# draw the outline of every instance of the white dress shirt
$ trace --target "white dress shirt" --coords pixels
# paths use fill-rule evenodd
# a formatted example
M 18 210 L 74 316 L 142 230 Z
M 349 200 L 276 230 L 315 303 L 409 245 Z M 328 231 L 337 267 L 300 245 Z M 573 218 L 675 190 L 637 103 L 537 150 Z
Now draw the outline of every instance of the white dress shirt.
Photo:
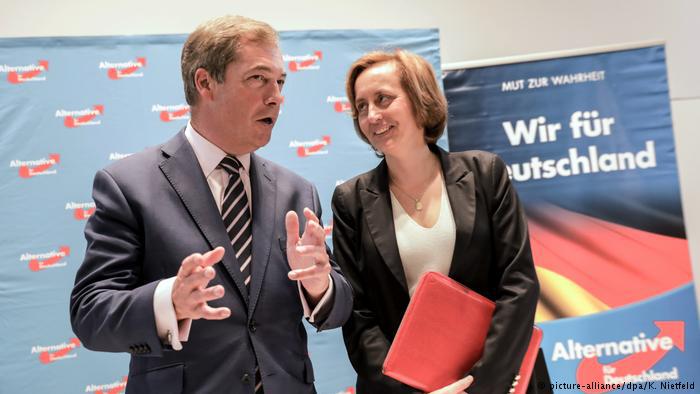
M 156 288 L 154 296 L 154 309 L 158 336 L 166 343 L 170 343 L 174 350 L 182 350 L 182 343 L 188 340 L 192 319 L 177 320 L 171 296 L 175 277 L 171 277 L 160 281 Z M 185 136 L 192 147 L 220 213 L 225 189 L 228 183 L 229 175 L 223 168 L 218 167 L 221 161 L 226 155 L 224 151 L 206 139 L 193 128 L 189 121 L 185 130 Z M 329 275 L 330 284 L 328 290 L 312 312 L 302 290 L 301 283 L 297 281 L 305 318 L 309 318 L 313 323 L 317 312 L 332 297 L 333 289 L 333 282 Z M 241 162 L 243 167 L 239 172 L 249 203 L 249 208 L 252 212 L 251 184 L 249 174 L 251 157 L 249 153 L 235 157 Z

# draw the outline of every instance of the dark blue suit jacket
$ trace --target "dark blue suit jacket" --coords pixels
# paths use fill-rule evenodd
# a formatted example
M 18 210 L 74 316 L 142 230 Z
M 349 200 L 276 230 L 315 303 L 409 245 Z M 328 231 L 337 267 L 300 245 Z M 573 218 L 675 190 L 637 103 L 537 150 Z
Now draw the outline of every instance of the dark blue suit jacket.
M 321 210 L 316 190 L 312 184 L 292 172 L 252 153 L 250 171 L 253 213 L 252 280 L 248 295 L 219 212 L 193 150 L 182 131 L 165 144 L 125 158 L 97 172 L 92 193 L 97 209 L 86 225 L 87 248 L 84 261 L 77 274 L 70 307 L 73 330 L 88 349 L 131 353 L 127 393 L 252 393 L 256 357 L 261 369 L 265 391 L 269 393 L 314 393 L 313 370 L 308 356 L 306 332 L 302 322 L 303 314 L 297 284 L 287 278 L 285 213 L 294 209 L 303 221 L 302 209 L 309 206 L 320 218 Z M 220 321 L 195 320 L 189 338 L 180 352 L 163 345 L 157 335 L 153 306 L 153 294 L 159 280 L 175 276 L 183 259 L 194 252 L 202 253 L 222 245 L 226 250 L 223 260 L 214 266 L 218 274 L 209 285 L 221 284 L 226 290 L 224 298 L 210 302 L 213 307 L 226 306 L 232 310 L 231 318 Z M 352 307 L 352 291 L 333 260 L 334 300 L 314 324 L 319 330 L 337 327 L 346 322 Z

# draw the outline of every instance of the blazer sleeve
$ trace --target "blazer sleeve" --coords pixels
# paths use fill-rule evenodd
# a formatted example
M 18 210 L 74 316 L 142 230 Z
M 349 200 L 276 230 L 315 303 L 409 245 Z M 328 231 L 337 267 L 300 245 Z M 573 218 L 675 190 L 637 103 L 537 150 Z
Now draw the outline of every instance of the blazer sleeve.
M 93 188 L 93 199 L 97 208 L 86 224 L 85 233 L 87 244 L 84 260 L 77 273 L 70 300 L 70 313 L 72 328 L 85 347 L 94 350 L 113 352 L 127 352 L 152 356 L 161 356 L 163 347 L 156 333 L 153 298 L 158 281 L 143 283 L 141 274 L 142 268 L 142 230 L 138 223 L 137 215 L 132 209 L 114 178 L 106 170 L 100 170 L 95 176 Z
M 340 186 L 334 192 L 332 199 L 333 221 L 333 251 L 337 262 L 352 287 L 354 295 L 354 302 L 351 315 L 347 323 L 343 327 L 343 334 L 350 361 L 357 373 L 372 384 L 384 387 L 386 392 L 399 393 L 418 393 L 414 389 L 382 374 L 382 366 L 391 345 L 379 326 L 375 312 L 370 309 L 366 301 L 364 288 L 357 265 L 360 245 L 357 232 L 359 228 L 360 217 L 354 217 L 348 210 L 344 203 L 344 196 Z
M 514 188 L 510 181 L 506 167 L 501 159 L 493 155 L 489 167 L 487 176 L 482 177 L 490 204 L 488 208 L 491 222 L 493 257 L 492 264 L 497 276 L 496 306 L 486 341 L 483 355 L 471 372 L 475 379 L 468 391 L 472 394 L 508 393 L 530 340 L 539 291 L 539 287 L 532 257 L 525 214 Z
M 333 254 L 326 244 L 326 251 L 330 259 L 331 269 L 330 275 L 333 282 L 333 297 L 332 301 L 325 304 L 319 310 L 313 323 L 309 322 L 319 331 L 340 327 L 348 320 L 352 309 L 353 301 L 353 296 L 352 289 L 334 258 Z M 313 206 L 312 209 L 319 220 L 322 216 L 321 206 L 316 188 L 311 185 L 312 191 Z

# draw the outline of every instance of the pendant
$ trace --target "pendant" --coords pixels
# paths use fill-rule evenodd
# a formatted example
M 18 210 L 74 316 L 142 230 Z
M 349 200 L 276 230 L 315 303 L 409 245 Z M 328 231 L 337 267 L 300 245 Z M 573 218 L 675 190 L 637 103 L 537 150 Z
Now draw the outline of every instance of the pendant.
M 420 201 L 416 200 L 415 203 L 415 209 L 418 211 L 422 211 L 422 203 Z

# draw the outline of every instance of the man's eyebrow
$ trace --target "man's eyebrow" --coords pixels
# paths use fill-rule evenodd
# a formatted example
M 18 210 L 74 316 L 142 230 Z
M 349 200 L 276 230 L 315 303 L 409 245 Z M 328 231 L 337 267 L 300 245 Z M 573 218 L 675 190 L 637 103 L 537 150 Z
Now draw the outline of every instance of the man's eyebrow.
M 250 69 L 248 72 L 262 71 L 273 73 L 274 71 L 273 69 L 268 66 L 264 65 L 257 65 Z M 286 71 L 285 73 L 284 71 L 281 76 L 282 78 L 286 79 L 287 75 Z

